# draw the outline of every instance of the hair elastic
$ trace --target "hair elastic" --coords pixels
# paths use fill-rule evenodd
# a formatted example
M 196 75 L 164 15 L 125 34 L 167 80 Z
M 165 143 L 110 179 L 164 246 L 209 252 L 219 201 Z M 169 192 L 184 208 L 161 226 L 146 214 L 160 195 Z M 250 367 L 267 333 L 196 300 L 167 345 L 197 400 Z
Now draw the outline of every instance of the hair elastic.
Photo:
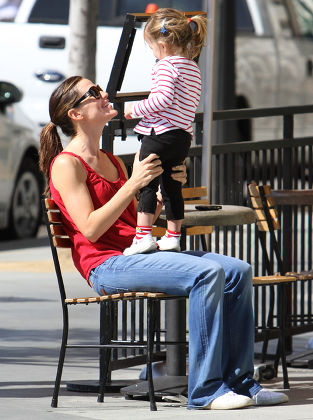
M 162 20 L 162 21 L 160 30 L 161 34 L 165 35 L 167 32 L 167 30 L 165 26 L 165 19 Z
M 190 18 L 188 18 L 189 24 L 191 28 L 192 32 L 195 32 L 197 28 L 197 23 Z

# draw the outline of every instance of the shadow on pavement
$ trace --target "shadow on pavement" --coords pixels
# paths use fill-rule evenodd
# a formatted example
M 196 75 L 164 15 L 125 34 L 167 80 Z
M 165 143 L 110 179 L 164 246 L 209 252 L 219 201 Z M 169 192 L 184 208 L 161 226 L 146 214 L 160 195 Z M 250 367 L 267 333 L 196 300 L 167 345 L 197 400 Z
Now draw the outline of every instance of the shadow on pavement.
M 6 251 L 22 249 L 29 248 L 34 248 L 38 247 L 49 246 L 49 242 L 45 227 L 43 226 L 42 226 L 39 231 L 38 236 L 35 238 L 23 239 L 19 239 L 11 240 L 1 239 L 1 234 L 0 237 L 0 251 Z

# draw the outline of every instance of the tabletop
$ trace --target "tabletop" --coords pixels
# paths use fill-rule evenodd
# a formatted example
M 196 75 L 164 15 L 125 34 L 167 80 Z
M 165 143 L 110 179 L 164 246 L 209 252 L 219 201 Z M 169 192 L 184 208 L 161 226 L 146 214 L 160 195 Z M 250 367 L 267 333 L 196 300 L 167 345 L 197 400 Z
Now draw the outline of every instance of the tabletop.
M 276 204 L 281 205 L 313 205 L 313 189 L 303 189 L 297 190 L 293 189 L 289 190 L 285 189 L 286 190 L 271 190 L 270 196 L 274 198 Z
M 252 208 L 243 206 L 233 205 L 222 205 L 222 208 L 218 210 L 209 210 L 203 211 L 195 210 L 195 205 L 187 205 L 185 207 L 185 217 L 182 225 L 186 227 L 191 226 L 230 226 L 248 224 L 254 223 L 256 219 L 255 214 Z M 166 221 L 165 213 L 162 211 L 158 220 L 157 225 L 163 226 Z

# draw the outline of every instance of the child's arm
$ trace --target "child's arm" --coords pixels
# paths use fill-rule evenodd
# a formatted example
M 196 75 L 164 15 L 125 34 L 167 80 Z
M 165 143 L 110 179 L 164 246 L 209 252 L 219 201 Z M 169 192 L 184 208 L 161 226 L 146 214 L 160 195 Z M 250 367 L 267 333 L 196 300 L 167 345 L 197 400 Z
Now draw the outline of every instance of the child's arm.
M 130 103 L 126 106 L 125 112 L 124 110 L 124 115 L 126 119 L 132 119 L 132 113 L 133 105 L 134 104 Z
M 172 103 L 174 97 L 175 79 L 178 75 L 171 63 L 166 62 L 159 63 L 154 76 L 154 82 L 150 93 L 147 99 L 145 99 L 136 103 L 127 105 L 124 115 L 126 119 L 137 118 L 158 113 L 169 107 Z

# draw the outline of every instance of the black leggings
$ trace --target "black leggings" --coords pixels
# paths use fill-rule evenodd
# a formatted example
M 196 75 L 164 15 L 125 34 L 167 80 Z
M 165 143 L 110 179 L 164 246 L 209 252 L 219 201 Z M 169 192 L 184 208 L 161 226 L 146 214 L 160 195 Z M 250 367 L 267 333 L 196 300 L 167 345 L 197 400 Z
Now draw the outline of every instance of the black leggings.
M 171 175 L 173 171 L 172 167 L 181 164 L 188 155 L 191 143 L 191 135 L 187 132 L 181 129 L 175 129 L 156 136 L 153 129 L 150 136 L 139 136 L 142 141 L 139 160 L 142 160 L 152 153 L 156 153 L 160 158 L 164 172 L 160 176 L 156 178 L 140 191 L 140 198 L 138 207 L 138 211 L 147 213 L 154 214 L 157 202 L 156 197 L 156 193 L 160 184 L 167 220 L 179 220 L 184 218 L 184 203 L 181 191 L 182 184 L 172 179 Z

